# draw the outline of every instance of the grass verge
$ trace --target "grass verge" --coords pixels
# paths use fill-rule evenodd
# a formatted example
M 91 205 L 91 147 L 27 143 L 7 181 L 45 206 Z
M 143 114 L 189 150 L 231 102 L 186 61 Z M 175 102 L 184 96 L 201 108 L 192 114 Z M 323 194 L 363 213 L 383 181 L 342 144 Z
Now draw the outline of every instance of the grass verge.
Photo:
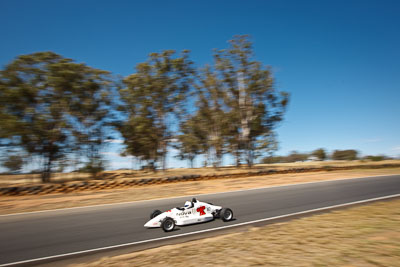
M 262 176 L 238 178 L 231 178 L 212 180 L 206 180 L 177 183 L 155 185 L 151 185 L 142 187 L 134 187 L 93 191 L 85 191 L 66 194 L 61 193 L 57 194 L 25 196 L 0 196 L 0 215 L 5 214 L 53 209 L 66 208 L 115 203 L 173 197 L 188 195 L 194 196 L 199 194 L 214 193 L 281 185 L 308 182 L 312 182 L 368 176 L 387 175 L 400 174 L 400 168 L 390 168 L 386 169 L 379 169 L 353 170 L 326 172 L 287 174 L 281 174 Z
M 372 166 L 377 166 L 387 164 L 400 164 L 400 160 L 389 160 L 374 162 L 368 161 L 357 160 L 353 161 L 327 161 L 305 162 L 266 164 L 255 164 L 251 170 L 244 166 L 240 168 L 232 166 L 221 167 L 217 169 L 211 167 L 195 168 L 173 168 L 154 173 L 150 171 L 142 170 L 122 170 L 106 171 L 99 175 L 98 179 L 112 179 L 110 180 L 129 178 L 129 179 L 156 178 L 189 175 L 210 175 L 233 174 L 245 174 L 252 171 L 278 170 L 285 170 L 295 168 L 310 168 L 333 167 Z M 0 174 L 0 187 L 13 186 L 34 185 L 41 184 L 40 174 Z M 91 179 L 90 175 L 86 173 L 71 172 L 73 173 L 53 173 L 51 179 L 52 183 L 56 183 L 76 181 L 90 181 Z
M 101 259 L 90 263 L 70 265 L 72 267 L 95 266 L 224 266 L 400 266 L 400 199 L 380 202 L 298 219 L 292 221 L 260 227 L 253 227 L 244 232 L 237 233 L 174 245 L 167 246 L 129 254 Z

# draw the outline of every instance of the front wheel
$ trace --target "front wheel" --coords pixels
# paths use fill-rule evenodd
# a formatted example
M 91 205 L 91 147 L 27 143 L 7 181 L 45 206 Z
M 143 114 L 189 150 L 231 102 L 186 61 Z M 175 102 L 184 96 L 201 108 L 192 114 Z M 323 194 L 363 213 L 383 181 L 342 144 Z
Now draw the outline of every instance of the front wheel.
M 150 219 L 152 219 L 157 216 L 161 214 L 162 212 L 159 210 L 154 210 L 150 215 Z
M 169 232 L 174 230 L 175 226 L 175 222 L 172 218 L 168 217 L 167 217 L 162 221 L 161 226 L 161 227 L 165 232 Z
M 223 208 L 219 213 L 219 216 L 224 222 L 229 221 L 233 219 L 233 211 L 231 209 L 227 208 Z

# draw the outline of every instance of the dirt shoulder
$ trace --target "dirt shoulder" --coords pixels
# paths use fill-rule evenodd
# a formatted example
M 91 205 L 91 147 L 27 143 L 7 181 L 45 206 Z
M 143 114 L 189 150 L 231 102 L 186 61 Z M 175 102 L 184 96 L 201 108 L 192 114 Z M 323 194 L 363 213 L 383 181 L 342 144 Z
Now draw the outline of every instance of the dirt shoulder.
M 173 245 L 112 257 L 108 257 L 89 263 L 74 265 L 70 267 L 93 266 L 232 266 L 372 266 L 400 266 L 400 200 L 391 200 L 313 216 L 261 227 L 252 227 L 247 231 Z
M 119 189 L 113 189 L 94 191 L 85 191 L 66 194 L 60 193 L 56 194 L 25 196 L 0 196 L 0 214 L 9 214 L 23 212 L 75 207 L 115 203 L 182 196 L 187 195 L 195 195 L 248 189 L 289 184 L 332 180 L 371 176 L 400 174 L 400 168 L 389 168 L 387 169 L 359 169 L 342 171 L 289 174 L 281 174 L 240 178 L 227 178 L 212 180 L 205 180 L 163 184 L 157 184 L 138 187 L 131 187 Z

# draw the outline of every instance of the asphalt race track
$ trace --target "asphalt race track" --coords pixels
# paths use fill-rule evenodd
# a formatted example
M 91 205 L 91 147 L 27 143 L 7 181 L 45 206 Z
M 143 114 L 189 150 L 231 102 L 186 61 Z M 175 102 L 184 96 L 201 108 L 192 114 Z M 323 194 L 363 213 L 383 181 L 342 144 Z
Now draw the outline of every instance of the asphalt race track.
M 148 221 L 150 212 L 156 208 L 164 211 L 176 206 L 182 206 L 185 200 L 192 198 L 185 197 L 107 205 L 11 215 L 0 216 L 0 265 L 4 265 L 71 253 L 96 249 L 154 239 L 186 234 L 192 232 L 238 224 L 288 214 L 359 201 L 400 194 L 400 175 L 393 175 L 355 179 L 350 179 L 257 189 L 198 196 L 194 196 L 203 201 L 211 202 L 226 207 L 230 207 L 234 213 L 235 221 L 223 223 L 220 219 L 207 223 L 182 227 L 170 233 L 165 233 L 160 229 L 146 229 L 142 226 Z

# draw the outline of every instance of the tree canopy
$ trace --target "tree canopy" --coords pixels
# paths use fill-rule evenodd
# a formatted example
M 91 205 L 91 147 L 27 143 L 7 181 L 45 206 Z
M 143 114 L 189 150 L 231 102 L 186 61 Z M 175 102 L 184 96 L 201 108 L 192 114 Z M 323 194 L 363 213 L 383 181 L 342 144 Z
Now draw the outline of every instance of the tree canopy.
M 103 128 L 101 123 L 107 115 L 106 104 L 107 91 L 110 85 L 105 77 L 108 72 L 92 68 L 61 56 L 52 52 L 41 52 L 32 54 L 20 56 L 8 65 L 0 72 L 1 111 L 0 115 L 2 119 L 1 136 L 5 145 L 22 147 L 26 152 L 41 159 L 42 171 L 42 181 L 47 182 L 50 178 L 50 174 L 54 163 L 79 147 L 79 150 L 87 149 L 92 151 L 85 155 L 91 160 L 99 154 L 92 148 L 101 142 L 102 138 L 98 137 Z
M 173 121 L 179 119 L 185 111 L 184 105 L 190 90 L 194 71 L 192 67 L 192 63 L 188 55 L 188 51 L 183 51 L 179 57 L 173 57 L 175 51 L 167 50 L 160 53 L 152 53 L 147 61 L 136 66 L 136 73 L 130 75 L 123 80 L 124 87 L 120 90 L 121 98 L 123 102 L 121 109 L 125 114 L 127 121 L 121 122 L 120 131 L 125 141 L 126 148 L 126 153 L 138 157 L 143 160 L 148 161 L 153 167 L 159 159 L 164 170 L 166 167 L 166 157 L 169 144 L 174 137 L 173 132 Z
M 178 150 L 177 157 L 188 160 L 192 166 L 197 155 L 204 155 L 206 165 L 220 166 L 224 155 L 229 153 L 235 157 L 237 166 L 244 161 L 251 167 L 258 156 L 277 149 L 276 127 L 283 118 L 289 99 L 288 93 L 276 90 L 271 68 L 254 59 L 252 44 L 247 36 L 235 36 L 226 49 L 214 51 L 212 64 L 197 68 L 189 56 L 189 51 L 185 50 L 178 54 L 172 50 L 166 50 L 159 53 L 151 53 L 146 61 L 136 65 L 135 72 L 119 80 L 109 72 L 98 69 L 51 52 L 41 52 L 19 56 L 0 72 L 0 146 L 11 147 L 28 154 L 32 158 L 40 159 L 43 181 L 48 182 L 53 168 L 64 169 L 66 162 L 78 159 L 78 166 L 95 175 L 105 167 L 101 151 L 110 137 L 120 134 L 123 139 L 124 149 L 121 154 L 135 157 L 155 170 L 158 166 L 165 170 L 167 154 L 172 147 Z M 15 169 L 20 168 L 21 162 L 16 162 Z

